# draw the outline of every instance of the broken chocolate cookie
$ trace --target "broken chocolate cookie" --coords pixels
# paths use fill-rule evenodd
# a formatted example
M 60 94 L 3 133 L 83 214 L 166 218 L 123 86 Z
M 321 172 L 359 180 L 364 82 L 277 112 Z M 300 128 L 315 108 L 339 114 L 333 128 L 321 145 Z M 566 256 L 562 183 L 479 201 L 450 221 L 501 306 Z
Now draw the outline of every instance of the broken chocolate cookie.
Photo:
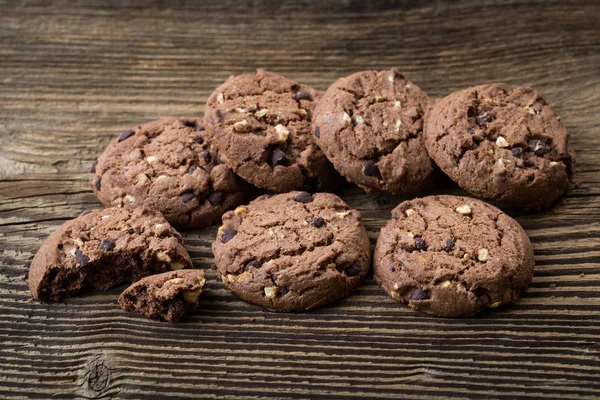
M 190 269 L 171 271 L 146 277 L 132 284 L 119 296 L 119 305 L 125 310 L 142 314 L 149 318 L 165 320 L 171 322 L 179 321 L 183 316 L 192 312 L 196 309 L 199 303 L 198 299 L 202 291 L 205 281 L 203 270 Z
M 32 261 L 29 271 L 29 285 L 32 296 L 37 299 L 47 301 L 57 301 L 75 295 L 84 287 L 89 287 L 105 290 L 126 282 L 136 281 L 143 277 L 171 270 L 191 268 L 192 262 L 184 246 L 180 234 L 158 213 L 145 209 L 108 208 L 91 211 L 63 224 L 45 240 Z

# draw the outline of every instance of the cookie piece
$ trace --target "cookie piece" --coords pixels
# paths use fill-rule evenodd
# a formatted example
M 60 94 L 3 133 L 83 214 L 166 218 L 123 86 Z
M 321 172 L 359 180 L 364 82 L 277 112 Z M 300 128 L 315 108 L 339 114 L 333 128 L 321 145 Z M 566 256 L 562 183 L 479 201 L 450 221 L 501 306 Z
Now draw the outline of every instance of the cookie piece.
M 231 77 L 211 94 L 207 102 L 205 120 L 208 129 L 213 131 L 223 160 L 240 176 L 256 186 L 278 192 L 284 192 L 300 188 L 310 191 L 329 191 L 335 187 L 339 177 L 323 153 L 317 146 L 311 133 L 311 119 L 314 102 L 319 95 L 315 90 L 305 85 L 299 84 L 282 76 L 259 69 L 255 75 L 240 75 Z
M 246 198 L 247 184 L 233 173 L 231 169 L 221 162 L 211 134 L 205 130 L 198 118 L 188 118 L 165 117 L 141 125 L 132 130 L 127 130 L 110 143 L 93 168 L 94 176 L 91 182 L 92 189 L 100 201 L 107 207 L 114 206 L 132 208 L 143 206 L 160 211 L 170 223 L 179 228 L 196 228 L 208 226 L 216 223 L 224 212 L 242 203 Z
M 394 299 L 408 304 L 411 308 L 438 316 L 449 317 L 464 317 L 474 315 L 487 307 L 492 308 L 515 301 L 531 282 L 535 265 L 532 245 L 526 233 L 516 221 L 493 206 L 472 198 L 445 195 L 425 197 L 403 202 L 392 211 L 392 218 L 381 230 L 374 253 L 374 276 L 379 285 Z
M 140 313 L 149 318 L 165 320 L 171 322 L 179 321 L 183 316 L 192 312 L 198 307 L 198 299 L 205 282 L 204 271 L 195 269 L 185 269 L 183 270 L 172 271 L 146 277 L 136 282 L 123 291 L 118 300 L 121 307 L 127 311 Z
M 435 103 L 426 117 L 424 132 L 428 152 L 441 169 L 464 189 L 481 198 L 500 201 L 516 206 L 527 208 L 542 208 L 550 205 L 568 189 L 573 174 L 574 154 L 568 140 L 567 131 L 554 111 L 536 91 L 528 87 L 511 87 L 505 84 L 492 84 L 473 87 L 453 93 Z
M 396 70 L 386 71 L 363 71 L 338 80 L 330 87 L 318 102 L 313 117 L 313 128 L 317 143 L 337 170 L 350 181 L 358 185 L 367 191 L 386 191 L 394 194 L 405 193 L 416 193 L 431 185 L 433 180 L 434 166 L 426 151 L 422 133 L 423 125 L 423 117 L 427 108 L 428 100 L 426 93 Z
M 370 242 L 358 211 L 350 208 L 337 196 L 327 193 L 312 194 L 295 191 L 270 197 L 266 196 L 260 197 L 246 206 L 240 206 L 235 211 L 224 214 L 223 222 L 212 245 L 216 266 L 224 284 L 244 300 L 276 311 L 295 311 L 312 309 L 345 297 L 363 281 L 370 267 Z
M 29 286 L 32 296 L 37 299 L 47 301 L 57 301 L 75 295 L 85 286 L 105 290 L 126 282 L 132 282 L 146 276 L 171 270 L 177 270 L 192 267 L 192 262 L 185 248 L 181 237 L 159 213 L 145 209 L 106 208 L 85 213 L 74 219 L 66 222 L 47 238 L 34 257 L 29 270 Z

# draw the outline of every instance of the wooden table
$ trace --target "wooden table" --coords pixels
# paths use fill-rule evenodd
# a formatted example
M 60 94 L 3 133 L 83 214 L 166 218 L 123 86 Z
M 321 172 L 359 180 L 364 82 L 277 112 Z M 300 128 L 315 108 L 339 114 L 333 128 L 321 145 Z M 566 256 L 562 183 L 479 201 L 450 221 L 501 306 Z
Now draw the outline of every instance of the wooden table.
M 0 2 L 0 397 L 65 398 L 293 398 L 297 399 L 410 398 L 596 398 L 600 397 L 600 6 L 597 1 L 468 1 L 452 6 L 440 1 L 251 1 L 216 0 L 174 6 L 165 1 L 143 6 L 135 1 L 67 1 Z M 90 165 L 110 139 L 125 128 L 161 115 L 201 115 L 209 92 L 229 76 L 262 66 L 323 90 L 337 78 L 364 69 L 397 67 L 434 98 L 470 85 L 498 81 L 531 85 L 545 95 L 569 129 L 577 156 L 577 186 L 553 208 L 535 213 L 504 209 L 526 228 L 535 247 L 536 271 L 532 286 L 515 305 L 467 319 L 439 319 L 416 312 L 394 302 L 370 278 L 354 295 L 329 307 L 306 313 L 275 314 L 245 303 L 223 288 L 211 269 L 214 228 L 183 233 L 196 265 L 207 270 L 208 285 L 200 310 L 183 324 L 170 325 L 123 312 L 115 302 L 121 289 L 92 293 L 54 305 L 31 301 L 26 282 L 28 264 L 46 236 L 60 224 L 87 209 L 101 207 L 88 187 Z M 400 198 L 367 194 L 349 185 L 341 190 L 343 198 L 362 212 L 372 241 Z M 443 182 L 435 192 L 464 193 L 451 183 Z

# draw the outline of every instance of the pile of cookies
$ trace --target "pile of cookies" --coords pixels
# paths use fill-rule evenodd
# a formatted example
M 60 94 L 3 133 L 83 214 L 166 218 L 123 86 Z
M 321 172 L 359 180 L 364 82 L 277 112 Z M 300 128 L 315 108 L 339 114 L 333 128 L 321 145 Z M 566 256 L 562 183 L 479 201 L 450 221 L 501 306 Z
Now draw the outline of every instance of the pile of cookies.
M 43 301 L 57 301 L 79 293 L 86 288 L 106 289 L 128 282 L 133 283 L 118 298 L 122 308 L 174 322 L 197 307 L 205 281 L 203 271 L 195 269 L 177 230 L 206 227 L 222 221 L 212 246 L 216 267 L 223 284 L 244 300 L 277 311 L 309 310 L 344 298 L 365 279 L 373 261 L 375 281 L 393 298 L 414 308 L 437 316 L 462 317 L 515 301 L 531 282 L 534 268 L 533 248 L 521 225 L 497 208 L 477 199 L 454 196 L 430 196 L 403 202 L 392 211 L 392 219 L 382 228 L 373 254 L 360 214 L 331 192 L 339 185 L 342 176 L 369 192 L 412 195 L 433 189 L 440 170 L 476 197 L 530 209 L 549 206 L 567 190 L 572 180 L 574 159 L 565 128 L 545 100 L 531 88 L 494 84 L 464 89 L 435 102 L 397 71 L 363 71 L 338 80 L 324 94 L 274 73 L 259 70 L 253 75 L 232 76 L 209 96 L 204 119 L 164 117 L 125 131 L 115 138 L 93 166 L 91 188 L 106 208 L 88 212 L 62 225 L 43 244 L 30 266 L 29 283 L 32 296 Z M 257 188 L 269 192 L 243 205 Z

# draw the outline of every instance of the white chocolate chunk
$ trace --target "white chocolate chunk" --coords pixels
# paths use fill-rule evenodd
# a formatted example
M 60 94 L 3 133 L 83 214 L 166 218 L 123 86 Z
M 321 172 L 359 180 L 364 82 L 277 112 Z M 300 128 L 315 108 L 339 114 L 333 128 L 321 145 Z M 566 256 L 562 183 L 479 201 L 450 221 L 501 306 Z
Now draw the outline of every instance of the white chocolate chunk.
M 456 208 L 456 211 L 463 215 L 467 215 L 471 214 L 472 210 L 471 209 L 468 205 L 463 205 Z
M 165 252 L 164 251 L 160 251 L 156 253 L 156 257 L 159 261 L 170 262 L 172 261 L 171 257 Z
M 489 258 L 489 252 L 487 248 L 483 248 L 478 250 L 478 257 L 477 257 L 480 262 L 486 262 Z
M 184 291 L 183 290 L 182 295 L 185 301 L 189 303 L 194 303 L 197 299 L 201 293 L 202 292 L 201 288 L 196 290 L 192 290 Z
M 277 134 L 278 142 L 283 143 L 287 141 L 289 135 L 289 131 L 286 127 L 281 124 L 278 124 L 275 128 Z
M 345 112 L 344 113 L 342 117 L 343 121 L 347 124 L 351 124 L 352 121 L 350 116 Z
M 278 292 L 278 287 L 265 287 L 264 289 L 265 297 L 269 299 L 273 299 L 277 296 Z
M 405 212 L 406 216 L 409 216 L 415 214 L 415 210 L 413 209 L 407 209 Z
M 155 156 L 150 156 L 146 158 L 147 163 L 150 164 L 156 163 L 158 160 L 159 159 Z
M 219 104 L 223 104 L 224 102 L 224 97 L 223 93 L 219 93 L 217 96 L 217 100 Z
M 502 136 L 498 136 L 498 137 L 496 140 L 496 145 L 499 147 L 504 148 L 509 146 L 509 144 L 506 139 Z
M 241 132 L 239 133 L 247 132 L 249 125 L 247 121 L 246 120 L 242 120 L 235 123 L 234 124 L 234 128 L 236 132 Z

